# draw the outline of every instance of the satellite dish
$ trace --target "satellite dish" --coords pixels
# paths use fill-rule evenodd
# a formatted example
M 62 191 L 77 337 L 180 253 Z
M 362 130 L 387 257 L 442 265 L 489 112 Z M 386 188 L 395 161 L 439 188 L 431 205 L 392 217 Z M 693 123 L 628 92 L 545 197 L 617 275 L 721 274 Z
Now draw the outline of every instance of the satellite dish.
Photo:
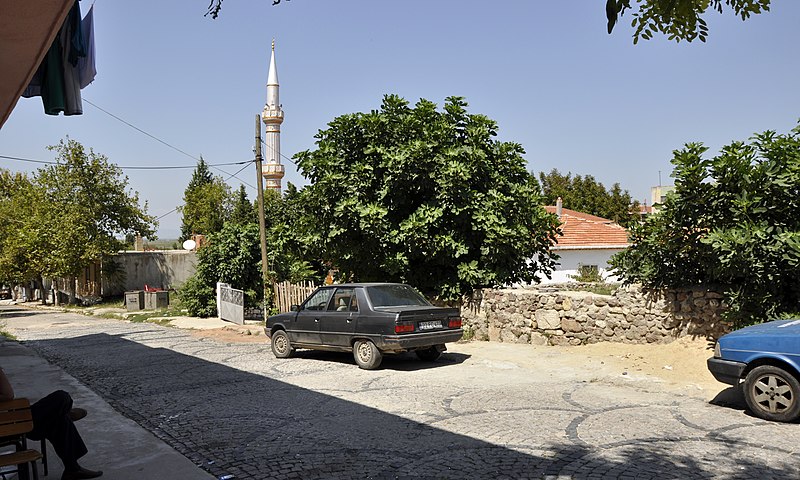
M 182 245 L 183 249 L 189 251 L 193 251 L 196 247 L 196 242 L 193 240 L 189 239 L 185 241 L 184 241 Z

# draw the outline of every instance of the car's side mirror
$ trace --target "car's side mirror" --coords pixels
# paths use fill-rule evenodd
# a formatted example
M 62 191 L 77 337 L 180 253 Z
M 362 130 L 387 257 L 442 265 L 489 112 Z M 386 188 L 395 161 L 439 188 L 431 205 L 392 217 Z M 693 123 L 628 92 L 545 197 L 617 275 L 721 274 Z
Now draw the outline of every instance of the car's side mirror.
M 291 311 L 295 312 L 299 312 L 300 310 L 300 305 L 291 305 L 290 308 Z

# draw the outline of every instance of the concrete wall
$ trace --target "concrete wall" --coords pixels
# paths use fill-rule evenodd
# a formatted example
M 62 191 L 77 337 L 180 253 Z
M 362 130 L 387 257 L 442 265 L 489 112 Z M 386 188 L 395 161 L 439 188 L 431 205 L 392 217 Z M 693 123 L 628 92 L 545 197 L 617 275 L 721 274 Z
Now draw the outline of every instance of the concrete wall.
M 560 285 L 506 289 L 487 289 L 475 292 L 462 306 L 463 325 L 477 340 L 548 345 L 576 345 L 606 341 L 626 343 L 668 343 L 682 336 L 717 338 L 728 331 L 730 327 L 721 316 L 726 306 L 723 296 L 718 293 L 698 288 L 649 294 L 634 286 L 618 288 L 613 295 L 600 295 L 584 291 L 569 290 Z
M 103 278 L 103 296 L 119 295 L 127 291 L 142 290 L 145 284 L 155 288 L 166 289 L 179 287 L 191 276 L 195 273 L 197 258 L 196 253 L 182 250 L 167 250 L 165 251 L 151 251 L 139 252 L 131 251 L 121 252 L 114 257 L 114 261 L 118 264 L 124 274 L 115 278 L 108 278 L 105 271 Z

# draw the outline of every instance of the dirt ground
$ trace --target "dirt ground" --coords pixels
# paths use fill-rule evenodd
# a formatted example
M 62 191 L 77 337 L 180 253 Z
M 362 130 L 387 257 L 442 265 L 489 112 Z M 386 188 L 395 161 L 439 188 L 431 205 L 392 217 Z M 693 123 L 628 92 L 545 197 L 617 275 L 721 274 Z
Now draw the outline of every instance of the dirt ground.
M 702 338 L 685 337 L 668 344 L 644 345 L 613 343 L 608 342 L 572 347 L 550 347 L 474 341 L 448 344 L 448 351 L 469 355 L 472 361 L 506 369 L 517 368 L 540 369 L 553 367 L 557 362 L 560 367 L 584 372 L 591 371 L 598 377 L 633 381 L 640 380 L 656 382 L 664 389 L 710 400 L 728 386 L 716 381 L 707 369 L 706 360 L 713 355 L 713 344 Z M 193 331 L 194 335 L 227 343 L 241 342 L 258 343 L 268 342 L 261 328 L 254 326 L 231 326 L 219 329 Z

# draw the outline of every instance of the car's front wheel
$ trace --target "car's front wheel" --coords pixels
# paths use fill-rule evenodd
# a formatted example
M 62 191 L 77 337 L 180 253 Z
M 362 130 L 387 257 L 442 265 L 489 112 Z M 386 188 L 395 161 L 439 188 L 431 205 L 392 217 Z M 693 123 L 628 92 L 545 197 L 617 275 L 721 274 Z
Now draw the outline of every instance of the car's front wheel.
M 378 348 L 370 340 L 358 340 L 354 343 L 353 350 L 354 358 L 359 367 L 363 369 L 370 370 L 378 368 L 382 361 L 382 354 Z
M 276 358 L 290 358 L 294 352 L 294 348 L 292 347 L 287 333 L 283 330 L 276 330 L 271 337 L 271 349 Z
M 767 420 L 785 422 L 793 421 L 800 416 L 800 383 L 795 376 L 781 368 L 769 365 L 764 365 L 755 368 L 746 376 L 744 384 L 744 395 L 748 406 L 754 415 Z

